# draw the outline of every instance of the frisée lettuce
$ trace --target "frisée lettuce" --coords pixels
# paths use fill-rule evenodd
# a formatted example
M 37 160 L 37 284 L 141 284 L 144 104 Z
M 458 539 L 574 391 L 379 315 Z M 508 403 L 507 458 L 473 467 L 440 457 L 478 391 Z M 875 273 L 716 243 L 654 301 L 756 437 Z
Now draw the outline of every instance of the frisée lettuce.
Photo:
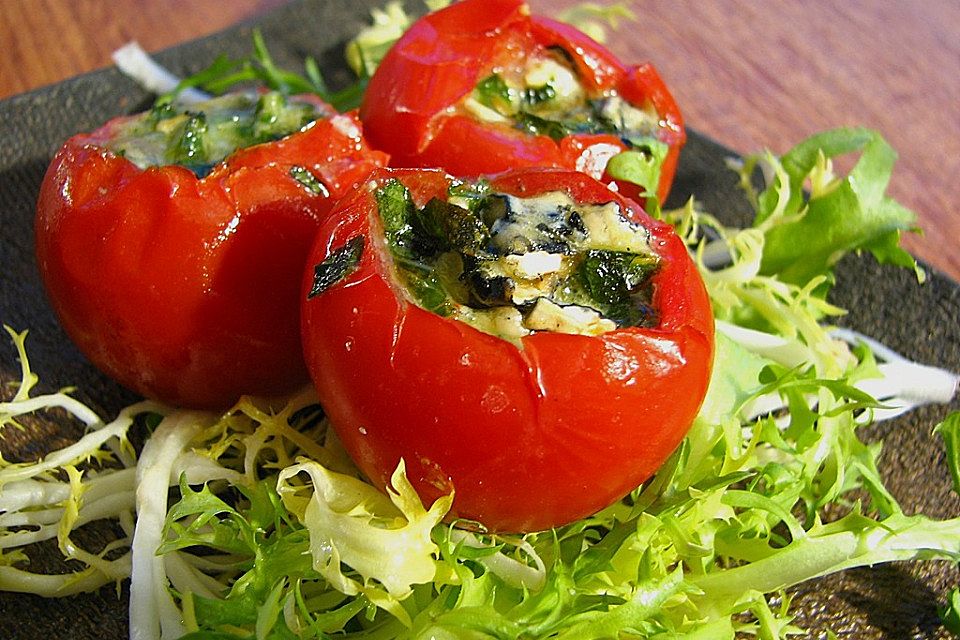
M 150 402 L 135 403 L 108 421 L 64 391 L 41 395 L 27 356 L 26 334 L 8 330 L 21 365 L 21 382 L 0 405 L 0 430 L 30 428 L 29 418 L 55 408 L 86 426 L 83 438 L 36 461 L 13 462 L 0 458 L 0 589 L 60 597 L 130 580 L 130 636 L 139 639 L 481 639 L 732 638 L 741 634 L 779 640 L 801 632 L 791 613 L 790 588 L 804 581 L 849 568 L 910 559 L 960 561 L 960 517 L 941 521 L 905 513 L 877 470 L 880 445 L 860 438 L 871 424 L 928 403 L 948 403 L 957 392 L 956 374 L 909 361 L 867 337 L 830 326 L 845 311 L 827 300 L 837 262 L 848 252 L 869 252 L 879 260 L 922 272 L 899 244 L 900 233 L 914 229 L 914 215 L 885 195 L 896 154 L 876 131 L 842 128 L 814 136 L 778 158 L 767 152 L 732 162 L 755 213 L 751 228 L 730 228 L 693 203 L 665 212 L 651 195 L 656 181 L 641 153 L 618 155 L 611 171 L 645 188 L 648 208 L 675 225 L 697 261 L 718 318 L 717 357 L 709 392 L 689 435 L 655 477 L 597 515 L 555 530 L 512 536 L 487 534 L 471 524 L 444 521 L 454 495 L 423 505 L 399 464 L 386 495 L 365 481 L 339 444 L 310 389 L 279 402 L 246 397 L 226 413 L 188 412 Z M 259 33 L 250 60 L 221 60 L 182 82 L 155 68 L 133 74 L 156 82 L 161 102 L 203 100 L 239 82 L 258 82 L 284 93 L 315 92 L 343 110 L 355 105 L 378 59 L 411 22 L 395 3 L 374 14 L 374 25 L 354 40 L 347 53 L 361 80 L 356 86 L 331 93 L 311 58 L 302 77 L 276 68 Z M 952 413 L 937 427 L 956 492 L 960 492 L 960 413 Z M 29 565 L 25 547 L 54 541 L 67 563 L 62 573 L 41 573 Z M 585 7 L 566 17 L 598 25 L 629 17 L 621 7 Z M 115 522 L 116 539 L 90 549 L 79 532 L 93 521 Z M 942 617 L 948 629 L 960 630 L 960 594 L 945 594 Z M 835 175 L 833 159 L 851 153 L 860 154 L 849 175 Z M 121 56 L 123 66 L 146 64 L 145 55 L 134 50 Z M 150 434 L 139 453 L 130 443 L 134 431 Z
M 896 245 L 896 234 L 913 226 L 912 217 L 883 195 L 892 157 L 879 135 L 863 130 L 839 130 L 815 136 L 781 158 L 766 154 L 741 163 L 744 177 L 763 163 L 767 186 L 747 192 L 756 208 L 755 225 L 744 230 L 726 226 L 693 204 L 661 214 L 684 236 L 707 284 L 718 321 L 717 360 L 706 401 L 687 438 L 654 478 L 593 517 L 554 530 L 507 537 L 444 521 L 453 495 L 424 506 L 412 489 L 400 464 L 385 496 L 361 477 L 328 426 L 312 391 L 306 390 L 279 404 L 246 397 L 225 414 L 187 412 L 146 402 L 133 405 L 108 422 L 65 392 L 35 395 L 37 379 L 27 360 L 26 334 L 9 331 L 21 363 L 21 383 L 0 409 L 2 429 L 25 428 L 23 417 L 56 406 L 88 425 L 82 439 L 35 462 L 0 462 L 0 588 L 57 597 L 131 579 L 131 636 L 138 638 L 440 638 L 731 638 L 742 633 L 775 640 L 800 632 L 790 614 L 790 586 L 848 568 L 909 559 L 960 561 L 960 518 L 941 520 L 905 513 L 877 470 L 880 444 L 863 442 L 860 434 L 870 423 L 927 402 L 949 402 L 957 388 L 956 374 L 911 362 L 862 335 L 834 330 L 828 322 L 844 312 L 825 298 L 837 259 L 848 251 L 869 250 L 881 259 L 917 268 Z M 42 540 L 53 540 L 78 570 L 55 575 L 32 572 L 21 549 Z M 121 534 L 103 549 L 87 550 L 75 541 L 75 530 L 95 519 L 114 519 Z M 960 414 L 954 413 L 937 427 L 956 486 L 960 484 Z M 834 176 L 829 158 L 852 149 L 863 151 L 850 176 Z M 128 443 L 132 428 L 152 431 L 139 455 Z M 809 238 L 813 258 L 808 260 L 782 238 Z M 946 606 L 943 620 L 954 625 L 957 607 Z M 839 213 L 855 210 L 857 225 Z

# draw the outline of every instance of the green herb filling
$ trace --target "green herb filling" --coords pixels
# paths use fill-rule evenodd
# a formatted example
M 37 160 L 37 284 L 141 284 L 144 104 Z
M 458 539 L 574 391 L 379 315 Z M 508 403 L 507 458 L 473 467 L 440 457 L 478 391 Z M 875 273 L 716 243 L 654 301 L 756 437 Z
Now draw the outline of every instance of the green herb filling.
M 107 145 L 108 149 L 125 157 L 140 168 L 173 164 L 184 166 L 201 177 L 208 174 L 212 167 L 239 149 L 279 139 L 298 131 L 326 114 L 313 104 L 286 97 L 279 92 L 272 91 L 260 95 L 244 94 L 230 94 L 180 109 L 169 103 L 160 104 L 147 112 L 122 124 Z
M 662 156 L 658 134 L 663 125 L 659 116 L 653 108 L 638 108 L 613 92 L 598 96 L 589 94 L 584 88 L 574 67 L 565 52 L 557 50 L 545 56 L 531 59 L 520 72 L 511 73 L 509 79 L 505 73 L 496 72 L 482 79 L 464 105 L 465 110 L 480 120 L 505 123 L 533 135 L 545 135 L 557 140 L 576 133 L 609 134 L 618 136 L 638 151 Z
M 455 184 L 446 201 L 436 198 L 418 208 L 403 183 L 391 179 L 377 190 L 376 196 L 387 245 L 395 265 L 397 278 L 413 301 L 427 310 L 462 320 L 480 330 L 512 341 L 536 331 L 596 335 L 625 326 L 655 326 L 659 318 L 652 305 L 650 280 L 660 262 L 649 246 L 649 231 L 625 218 L 618 203 L 580 205 L 565 193 L 553 192 L 528 199 L 492 192 L 486 184 Z

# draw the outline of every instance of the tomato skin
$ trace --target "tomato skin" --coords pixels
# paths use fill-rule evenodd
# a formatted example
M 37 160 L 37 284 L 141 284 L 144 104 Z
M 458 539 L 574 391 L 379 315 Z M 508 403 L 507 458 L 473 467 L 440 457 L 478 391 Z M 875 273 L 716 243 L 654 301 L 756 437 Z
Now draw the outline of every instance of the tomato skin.
M 529 15 L 529 8 L 520 0 L 463 0 L 418 20 L 384 57 L 369 83 L 360 112 L 370 144 L 390 153 L 393 167 L 440 167 L 459 177 L 478 177 L 521 167 L 576 168 L 611 183 L 611 178 L 587 162 L 596 139 L 588 134 L 574 134 L 557 142 L 545 135 L 530 135 L 505 124 L 479 121 L 452 109 L 496 68 L 509 67 L 539 51 L 558 46 L 569 54 L 584 86 L 594 97 L 615 91 L 636 107 L 652 106 L 662 121 L 657 137 L 669 146 L 656 195 L 664 202 L 672 184 L 680 151 L 686 140 L 683 118 L 677 104 L 652 65 L 624 66 L 612 53 L 573 27 L 547 18 Z M 629 146 L 617 136 L 611 135 L 599 142 L 623 152 Z M 636 185 L 617 183 L 628 197 L 640 198 Z
M 650 228 L 663 263 L 652 285 L 662 321 L 655 329 L 623 328 L 594 337 L 540 332 L 522 338 L 522 348 L 456 320 L 436 315 L 412 304 L 396 283 L 373 193 L 389 178 L 401 179 L 420 206 L 432 197 L 444 197 L 451 178 L 431 170 L 380 170 L 341 203 L 319 232 L 308 264 L 316 264 L 360 234 L 366 243 L 355 272 L 302 305 L 304 351 L 319 397 L 341 440 L 364 474 L 383 488 L 402 457 L 410 480 L 426 502 L 455 489 L 453 516 L 478 521 L 493 531 L 537 531 L 583 518 L 620 498 L 654 473 L 685 436 L 706 391 L 713 355 L 713 321 L 705 288 L 684 246 L 669 226 L 652 220 L 637 206 L 589 177 L 569 170 L 523 170 L 505 174 L 492 181 L 493 190 L 527 197 L 561 189 L 582 203 L 617 201 L 632 217 Z M 312 287 L 312 270 L 308 270 L 302 291 Z
M 356 115 L 333 115 L 278 141 L 237 150 L 202 180 L 186 169 L 172 165 L 141 169 L 103 148 L 124 118 L 68 140 L 56 155 L 42 183 L 35 222 L 36 254 L 48 297 L 66 332 L 90 361 L 121 384 L 145 396 L 176 406 L 224 409 L 244 394 L 271 395 L 290 391 L 308 381 L 299 336 L 299 285 L 306 255 L 319 224 L 337 198 L 388 158 L 382 152 L 372 151 L 362 139 Z M 289 174 L 293 166 L 307 167 L 331 194 L 315 196 Z

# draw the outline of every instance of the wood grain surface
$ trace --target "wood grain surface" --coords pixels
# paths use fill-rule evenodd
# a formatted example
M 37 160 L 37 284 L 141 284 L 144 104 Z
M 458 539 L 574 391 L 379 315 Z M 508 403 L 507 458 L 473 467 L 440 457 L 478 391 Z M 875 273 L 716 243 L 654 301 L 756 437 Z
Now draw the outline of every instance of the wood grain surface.
M 639 18 L 612 35 L 608 45 L 626 62 L 652 61 L 664 76 L 684 111 L 688 125 L 741 152 L 764 150 L 783 152 L 806 135 L 835 126 L 860 125 L 878 129 L 901 154 L 889 192 L 916 212 L 925 234 L 906 238 L 908 248 L 929 264 L 960 281 L 960 3 L 955 0 L 819 0 L 814 4 L 782 0 L 635 0 L 629 4 Z M 0 0 L 0 99 L 110 64 L 110 52 L 132 39 L 151 52 L 225 28 L 281 5 L 282 0 Z M 531 0 L 534 10 L 553 15 L 573 0 Z

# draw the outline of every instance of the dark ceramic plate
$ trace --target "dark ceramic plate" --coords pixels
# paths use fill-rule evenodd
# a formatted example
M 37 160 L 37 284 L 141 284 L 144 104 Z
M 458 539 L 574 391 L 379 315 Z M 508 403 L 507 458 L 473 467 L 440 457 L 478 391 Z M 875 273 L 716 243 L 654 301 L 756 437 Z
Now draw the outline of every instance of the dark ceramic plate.
M 29 330 L 28 355 L 46 390 L 79 384 L 77 395 L 107 417 L 136 398 L 99 374 L 73 347 L 48 307 L 36 270 L 33 251 L 32 220 L 36 197 L 46 165 L 60 144 L 72 134 L 95 128 L 111 117 L 143 110 L 152 98 L 111 68 L 0 102 L 0 323 Z M 958 579 L 957 569 L 948 563 L 907 563 L 854 571 L 815 581 L 796 590 L 795 603 L 799 624 L 815 629 L 831 628 L 843 638 L 949 638 L 941 627 L 935 609 Z M 833 301 L 853 311 L 843 323 L 878 339 L 910 358 L 960 371 L 960 285 L 932 272 L 926 285 L 918 286 L 910 272 L 880 267 L 868 258 L 857 258 L 842 263 Z M 868 437 L 885 439 L 882 467 L 890 487 L 909 512 L 922 512 L 939 518 L 960 515 L 960 503 L 952 493 L 939 441 L 930 429 L 947 413 L 948 407 L 931 407 L 874 427 Z M 365 23 L 370 6 L 382 4 L 382 0 L 308 0 L 280 8 L 257 22 L 278 63 L 295 69 L 307 54 L 318 58 L 334 85 L 350 78 L 342 62 L 342 44 Z M 0 592 L 0 639 L 120 640 L 127 637 L 126 590 L 107 587 L 97 593 L 57 600 Z M 693 193 L 708 209 L 730 223 L 746 223 L 749 210 L 723 160 L 733 153 L 693 132 L 683 155 L 672 201 L 679 204 Z M 244 25 L 160 54 L 159 60 L 177 73 L 190 73 L 203 67 L 221 52 L 240 57 L 250 52 L 251 25 Z M 77 436 L 73 429 L 52 419 L 35 423 L 28 432 L 6 431 L 3 450 L 10 455 L 30 457 Z M 19 380 L 19 366 L 6 338 L 0 338 L 0 382 Z M 55 546 L 34 552 L 35 567 L 54 566 Z

